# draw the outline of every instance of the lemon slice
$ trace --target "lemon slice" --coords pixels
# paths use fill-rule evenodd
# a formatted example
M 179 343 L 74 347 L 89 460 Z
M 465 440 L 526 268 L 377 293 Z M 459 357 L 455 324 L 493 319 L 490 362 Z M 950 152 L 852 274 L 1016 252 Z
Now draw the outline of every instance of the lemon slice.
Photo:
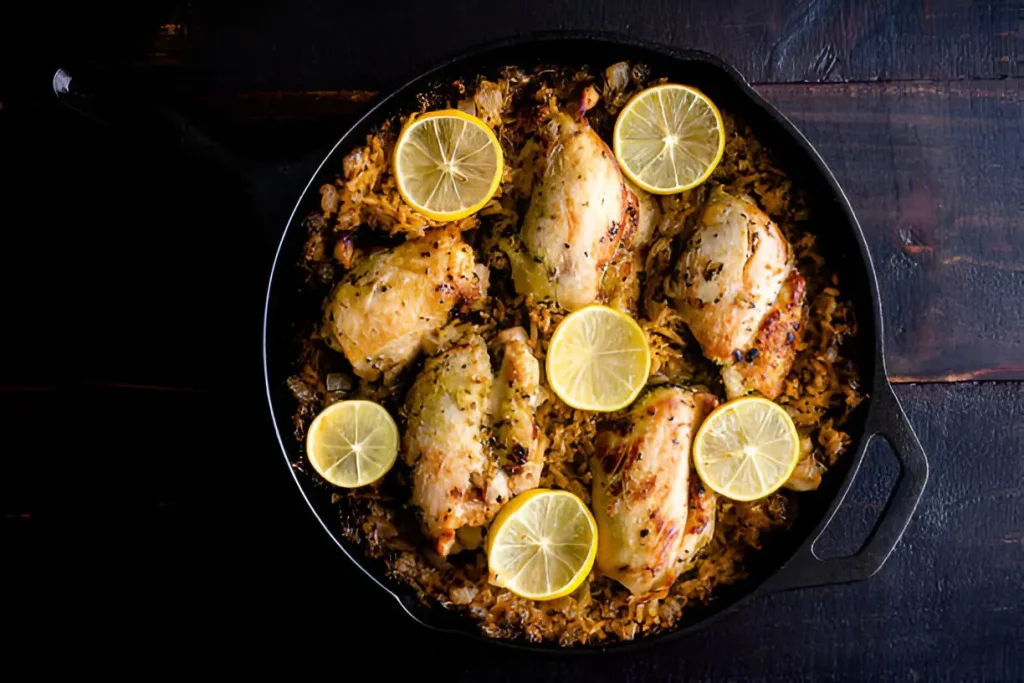
M 394 153 L 393 168 L 398 190 L 403 200 L 425 216 L 440 221 L 451 221 L 469 216 L 483 207 L 496 192 L 503 171 L 503 157 L 500 145 L 491 128 L 478 118 L 457 110 L 446 110 L 410 116 L 399 137 Z
M 722 158 L 725 144 L 725 135 L 722 117 L 716 106 L 701 92 L 691 87 L 674 84 L 664 84 L 641 91 L 628 102 L 617 118 L 613 134 L 614 153 L 625 175 L 644 190 L 657 194 L 672 194 L 695 187 L 706 180 Z
M 503 507 L 490 526 L 486 545 L 490 584 L 508 589 L 522 597 L 537 600 L 550 600 L 570 594 L 589 576 L 595 560 L 597 548 L 597 527 L 594 517 L 580 498 L 567 490 L 534 489 L 519 495 Z
M 397 458 L 399 435 L 397 425 L 385 408 L 373 402 L 360 400 L 334 402 L 314 418 L 308 430 L 306 444 L 307 456 L 315 469 L 325 479 L 336 486 L 353 488 L 373 483 L 389 471 Z
M 792 474 L 800 457 L 799 436 L 791 418 L 781 406 L 763 397 L 748 396 L 731 401 L 716 408 L 706 419 L 698 431 L 694 443 L 694 464 L 699 475 L 706 485 L 717 493 L 737 501 L 750 501 L 765 497 L 780 488 Z
M 651 361 L 647 339 L 639 325 L 629 316 L 615 309 L 600 305 L 590 305 L 567 316 L 554 331 L 547 351 L 546 368 L 548 383 L 559 398 L 572 407 L 584 410 L 604 412 L 617 410 L 631 403 L 647 382 Z

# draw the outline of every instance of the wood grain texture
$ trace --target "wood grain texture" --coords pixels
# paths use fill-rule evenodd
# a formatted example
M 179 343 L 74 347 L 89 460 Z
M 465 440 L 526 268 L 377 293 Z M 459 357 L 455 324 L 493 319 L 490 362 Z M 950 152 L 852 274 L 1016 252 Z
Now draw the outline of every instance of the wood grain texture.
M 952 385 L 899 386 L 898 395 L 930 459 L 931 477 L 918 512 L 892 557 L 876 576 L 859 583 L 769 595 L 686 640 L 633 654 L 589 659 L 535 658 L 471 644 L 431 633 L 407 622 L 396 606 L 347 566 L 295 496 L 280 496 L 281 507 L 259 509 L 253 519 L 265 539 L 257 560 L 269 573 L 295 577 L 292 585 L 267 594 L 257 611 L 283 613 L 251 623 L 255 633 L 264 632 L 268 643 L 297 637 L 313 652 L 327 652 L 330 643 L 344 642 L 349 653 L 375 647 L 383 639 L 402 652 L 388 671 L 402 678 L 440 665 L 432 653 L 452 653 L 443 663 L 446 681 L 511 681 L 719 681 L 1020 680 L 1024 672 L 1024 594 L 1020 589 L 1020 569 L 1024 560 L 1024 461 L 1018 456 L 1024 446 L 1024 385 L 991 383 Z M 897 468 L 888 448 L 876 441 L 845 506 L 837 517 L 824 550 L 856 547 L 880 511 Z M 298 679 L 336 672 L 332 658 L 283 655 L 281 672 Z M 317 576 L 330 576 L 342 588 L 336 600 L 298 601 L 309 587 L 306 567 L 317 567 Z M 321 643 L 300 625 L 315 622 L 333 625 Z M 290 557 L 282 566 L 273 556 Z M 278 492 L 268 479 L 268 495 Z M 260 658 L 260 670 L 271 664 Z
M 527 0 L 498 7 L 486 2 L 429 3 L 405 1 L 392 4 L 387 12 L 399 20 L 387 20 L 374 3 L 325 3 L 314 0 L 244 11 L 244 21 L 233 3 L 192 2 L 173 16 L 176 23 L 201 27 L 203 32 L 177 33 L 188 45 L 182 61 L 217 60 L 219 89 L 336 89 L 340 87 L 380 88 L 427 68 L 440 59 L 479 44 L 536 32 L 560 30 L 615 31 L 637 39 L 713 52 L 735 66 L 753 82 L 998 78 L 1018 74 L 1020 6 L 1016 1 L 923 0 L 769 0 L 755 3 L 654 0 L 643 2 L 595 3 L 584 0 Z M 386 27 L 386 39 L 357 39 L 357 34 L 375 35 Z M 166 43 L 164 26 L 154 31 Z

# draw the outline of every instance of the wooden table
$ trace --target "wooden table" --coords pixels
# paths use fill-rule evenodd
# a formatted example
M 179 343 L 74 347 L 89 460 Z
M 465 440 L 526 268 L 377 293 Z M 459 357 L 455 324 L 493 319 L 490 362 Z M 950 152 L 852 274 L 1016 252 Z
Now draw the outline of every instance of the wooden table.
M 349 664 L 358 654 L 387 644 L 389 665 L 406 674 L 443 673 L 446 680 L 1008 680 L 1024 678 L 1024 163 L 1021 69 L 1024 5 L 1018 2 L 831 0 L 562 2 L 357 4 L 298 1 L 276 7 L 167 0 L 132 11 L 27 4 L 2 29 L 6 51 L 17 34 L 40 37 L 3 59 L 10 77 L 0 80 L 0 141 L 7 172 L 2 210 L 5 359 L 0 394 L 6 436 L 0 480 L 5 545 L 26 606 L 7 621 L 23 634 L 59 615 L 101 637 L 108 632 L 84 616 L 101 611 L 119 616 L 155 653 L 162 650 L 146 628 L 191 644 L 158 661 L 190 671 L 190 652 L 222 658 L 234 642 L 257 673 L 359 679 Z M 931 478 L 922 505 L 893 556 L 878 575 L 862 583 L 772 595 L 679 644 L 593 660 L 526 657 L 440 638 L 405 621 L 396 606 L 349 568 L 306 510 L 284 471 L 264 408 L 259 353 L 261 306 L 270 260 L 291 205 L 322 154 L 381 90 L 472 44 L 550 29 L 611 30 L 675 46 L 706 49 L 731 62 L 804 132 L 833 168 L 868 236 L 883 298 L 886 354 L 896 391 L 931 460 Z M 47 89 L 53 69 L 89 59 L 178 111 L 217 143 L 201 154 L 83 119 L 56 105 Z M 824 546 L 837 555 L 855 550 L 880 510 L 898 468 L 887 446 L 878 442 Z M 245 180 L 209 162 L 210 150 L 245 159 Z

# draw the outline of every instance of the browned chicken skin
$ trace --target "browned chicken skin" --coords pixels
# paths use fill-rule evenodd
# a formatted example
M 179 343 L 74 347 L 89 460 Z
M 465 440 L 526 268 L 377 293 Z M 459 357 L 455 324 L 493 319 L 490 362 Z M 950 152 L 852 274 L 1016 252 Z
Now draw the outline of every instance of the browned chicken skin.
M 696 555 L 714 534 L 715 496 L 700 485 L 690 459 L 691 441 L 699 425 L 718 402 L 713 395 L 672 387 L 661 387 L 651 391 L 635 404 L 626 417 L 612 423 L 599 432 L 595 457 L 592 461 L 593 485 L 592 506 L 598 526 L 597 569 L 627 587 L 635 595 L 642 595 L 671 585 L 680 573 L 690 568 Z
M 736 198 L 717 188 L 705 206 L 698 226 L 679 265 L 680 291 L 675 294 L 675 303 L 707 357 L 722 365 L 727 397 L 733 398 L 755 390 L 773 399 L 780 393 L 783 381 L 792 366 L 802 325 L 805 282 L 795 267 L 791 246 L 778 228 L 760 208 L 747 198 Z
M 742 395 L 754 390 L 769 398 L 774 398 L 781 393 L 783 382 L 793 363 L 797 344 L 803 333 L 801 324 L 805 291 L 805 280 L 794 267 L 784 283 L 774 304 L 762 319 L 750 348 L 759 350 L 755 356 L 749 349 L 743 353 L 742 362 L 734 362 L 722 369 L 722 375 L 727 394 L 730 398 Z
M 484 294 L 480 279 L 474 271 L 475 261 L 472 248 L 463 241 L 457 228 L 450 226 L 428 231 L 425 236 L 373 254 L 359 262 L 334 289 L 326 303 L 323 336 L 332 347 L 344 353 L 358 376 L 375 381 L 381 374 L 399 370 L 419 354 L 424 335 L 437 330 L 446 323 L 453 308 L 461 302 L 475 300 Z
M 714 537 L 717 508 L 717 495 L 706 487 L 695 470 L 691 469 L 690 475 L 689 512 L 687 516 L 683 542 L 678 559 L 678 565 L 675 569 L 676 577 L 688 571 L 695 565 L 698 554 Z

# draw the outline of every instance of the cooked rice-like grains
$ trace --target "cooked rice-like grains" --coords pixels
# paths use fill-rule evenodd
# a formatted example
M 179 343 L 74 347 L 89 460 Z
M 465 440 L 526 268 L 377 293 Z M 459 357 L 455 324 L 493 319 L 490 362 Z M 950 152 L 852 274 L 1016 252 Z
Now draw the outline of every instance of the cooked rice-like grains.
M 392 471 L 376 485 L 332 494 L 343 537 L 385 562 L 389 576 L 413 587 L 423 602 L 462 612 L 487 636 L 569 646 L 631 639 L 673 628 L 692 606 L 709 603 L 718 587 L 743 579 L 753 554 L 794 521 L 796 493 L 783 490 L 760 501 L 741 503 L 719 498 L 715 535 L 691 570 L 668 588 L 638 599 L 617 583 L 593 574 L 572 595 L 548 602 L 533 602 L 488 584 L 484 550 L 464 551 L 445 560 L 429 550 L 407 501 L 409 472 L 400 459 Z M 791 240 L 807 285 L 806 326 L 791 373 L 778 400 L 792 416 L 802 438 L 802 449 L 823 468 L 834 464 L 851 442 L 841 426 L 862 398 L 857 367 L 843 355 L 842 342 L 857 333 L 852 304 L 840 295 L 838 276 L 829 270 L 810 231 L 808 199 L 773 163 L 750 129 L 723 111 L 727 140 L 724 156 L 708 182 L 694 190 L 657 198 L 662 213 L 645 260 L 638 317 L 652 349 L 651 384 L 686 384 L 724 396 L 718 368 L 704 357 L 677 312 L 667 303 L 674 267 L 712 185 L 754 198 Z M 508 67 L 497 82 L 457 83 L 447 92 L 422 95 L 421 110 L 453 106 L 478 116 L 494 127 L 507 161 L 498 194 L 481 212 L 459 222 L 464 236 L 490 270 L 490 300 L 484 310 L 459 310 L 460 322 L 427 339 L 426 352 L 439 352 L 470 327 L 492 343 L 499 330 L 521 324 L 527 331 L 539 361 L 543 362 L 550 336 L 565 312 L 553 304 L 515 295 L 507 259 L 497 246 L 500 238 L 517 232 L 543 161 L 534 136 L 557 104 L 572 102 L 586 84 L 600 88 L 603 100 L 587 115 L 592 127 L 608 140 L 616 113 L 634 92 L 655 83 L 644 65 L 616 64 L 602 74 L 554 68 L 530 73 Z M 306 217 L 308 239 L 301 264 L 311 296 L 322 301 L 333 281 L 366 254 L 438 225 L 402 203 L 388 161 L 403 119 L 388 120 L 345 158 L 337 182 L 321 187 L 321 210 Z M 421 363 L 375 383 L 355 379 L 347 362 L 318 339 L 318 320 L 309 319 L 298 333 L 296 372 L 287 382 L 297 401 L 294 436 L 302 444 L 308 424 L 323 406 L 346 397 L 376 400 L 400 419 L 403 398 Z M 550 443 L 541 485 L 570 490 L 589 504 L 591 477 L 588 465 L 601 416 L 570 408 L 545 389 L 547 397 L 536 416 Z M 292 464 L 306 472 L 305 459 Z M 330 487 L 313 475 L 316 486 Z

